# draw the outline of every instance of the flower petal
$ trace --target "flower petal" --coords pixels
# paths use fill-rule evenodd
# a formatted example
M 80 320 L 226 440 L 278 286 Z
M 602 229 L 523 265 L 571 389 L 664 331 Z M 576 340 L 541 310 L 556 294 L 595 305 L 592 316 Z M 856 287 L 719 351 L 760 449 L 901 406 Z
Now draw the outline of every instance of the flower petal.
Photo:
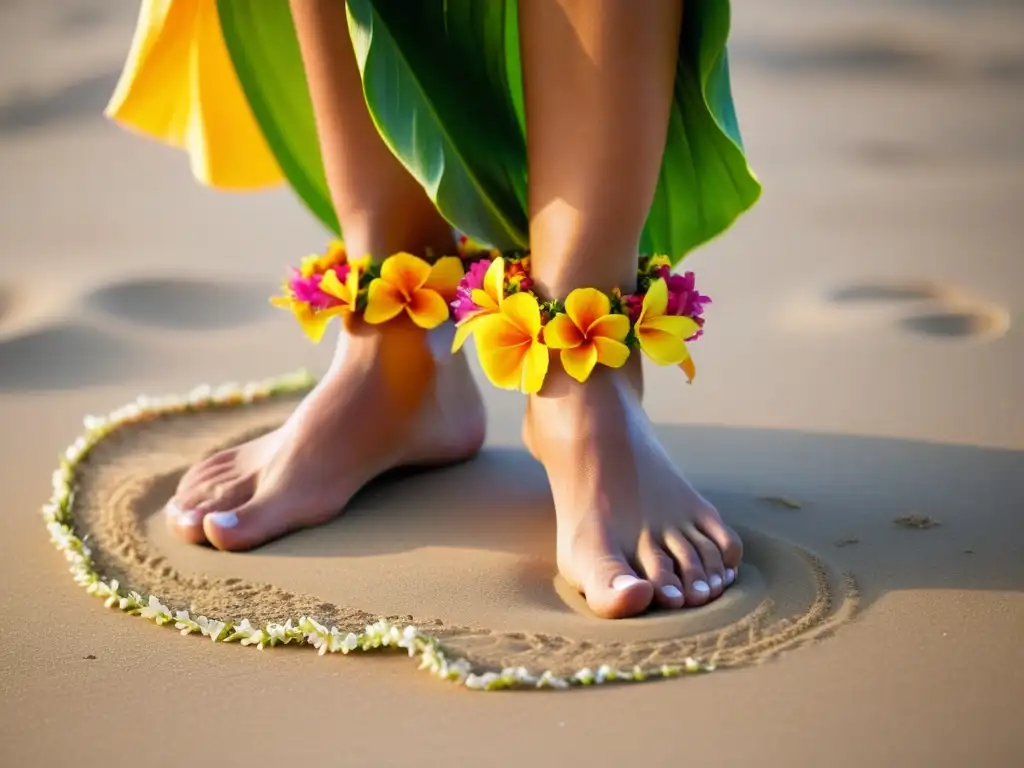
M 660 316 L 665 314 L 668 303 L 668 290 L 666 282 L 662 279 L 658 279 L 650 282 L 647 292 L 644 297 L 641 311 L 640 320 L 650 316 Z
M 456 325 L 452 348 L 452 353 L 458 352 L 471 335 L 473 335 L 480 321 L 489 313 L 481 312 L 476 312 L 466 317 Z
M 637 327 L 636 332 L 637 338 L 642 350 L 658 365 L 676 365 L 682 362 L 689 354 L 685 342 L 679 336 L 657 329 Z
M 687 357 L 679 366 L 687 377 L 688 383 L 692 383 L 695 378 L 696 374 L 695 364 L 693 362 L 692 357 Z
M 609 298 L 602 292 L 594 288 L 579 288 L 572 291 L 567 297 L 564 303 L 566 313 L 569 317 L 581 331 L 586 332 L 596 320 L 609 314 L 611 308 Z
M 406 296 L 410 297 L 417 290 L 424 286 L 430 275 L 431 269 L 429 264 L 421 258 L 408 253 L 398 253 L 385 259 L 381 267 L 381 278 L 397 288 Z
M 501 389 L 520 391 L 522 384 L 522 374 L 524 366 L 524 358 L 530 347 L 527 342 L 517 347 L 494 349 L 479 352 L 479 358 L 483 371 L 492 385 Z
M 448 256 L 440 259 L 432 266 L 427 280 L 423 287 L 438 292 L 447 303 L 453 301 L 456 297 L 460 281 L 464 277 L 464 272 L 461 259 L 455 256 Z
M 606 314 L 593 322 L 586 330 L 586 336 L 592 340 L 602 337 L 620 342 L 624 341 L 630 330 L 630 321 L 626 315 L 616 314 Z
M 540 308 L 536 297 L 528 293 L 516 293 L 504 299 L 501 304 L 501 314 L 511 322 L 532 340 L 536 340 L 540 334 L 541 326 Z
M 503 257 L 497 257 L 491 264 L 485 274 L 483 284 L 483 288 L 486 292 L 498 306 L 502 303 L 504 291 L 504 283 L 505 263 Z
M 685 340 L 698 331 L 700 327 L 693 319 L 685 316 L 657 316 L 647 318 L 637 325 L 638 327 L 665 332 Z
M 502 389 L 518 390 L 522 387 L 523 371 L 526 355 L 530 352 L 531 340 L 511 319 L 502 313 L 484 315 L 477 324 L 475 334 L 479 359 L 485 374 L 493 385 Z
M 567 314 L 557 314 L 544 325 L 544 342 L 550 349 L 570 349 L 580 346 L 585 340 L 584 335 Z
M 491 295 L 485 291 L 480 289 L 472 289 L 470 296 L 472 301 L 480 308 L 495 312 L 499 310 L 499 305 Z
M 320 290 L 333 297 L 347 303 L 351 303 L 352 297 L 349 292 L 349 280 L 347 277 L 345 285 L 338 279 L 336 271 L 332 270 L 328 270 L 323 276 L 319 285 Z M 355 270 L 349 272 L 349 278 L 354 274 Z
M 547 347 L 542 343 L 535 341 L 531 345 L 524 359 L 520 390 L 525 394 L 535 394 L 541 390 L 548 370 L 550 354 Z
M 329 315 L 325 312 L 313 312 L 307 305 L 297 304 L 293 306 L 293 311 L 302 329 L 308 338 L 314 343 L 319 343 L 324 335 L 327 326 L 332 315 Z
M 398 315 L 405 306 L 405 298 L 396 286 L 383 279 L 379 278 L 371 282 L 368 289 L 367 304 L 364 314 L 364 320 L 370 324 L 379 324 L 389 321 Z
M 617 340 L 601 336 L 596 336 L 590 340 L 597 352 L 597 362 L 608 367 L 615 368 L 621 368 L 626 362 L 630 353 L 629 347 L 625 344 Z
M 405 308 L 414 323 L 420 327 L 428 330 L 437 327 L 449 319 L 449 306 L 442 296 L 436 291 L 425 288 L 421 288 L 413 293 Z
M 594 344 L 588 342 L 575 348 L 561 350 L 561 357 L 562 365 L 567 374 L 581 383 L 587 381 L 598 361 L 598 352 Z

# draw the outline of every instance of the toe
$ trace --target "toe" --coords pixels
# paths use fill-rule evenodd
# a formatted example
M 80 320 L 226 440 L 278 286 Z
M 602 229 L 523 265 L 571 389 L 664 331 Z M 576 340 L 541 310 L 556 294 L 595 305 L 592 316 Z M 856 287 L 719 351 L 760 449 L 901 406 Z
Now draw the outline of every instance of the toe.
M 195 507 L 196 511 L 204 515 L 210 512 L 236 509 L 251 499 L 255 489 L 255 483 L 254 478 L 236 478 L 232 477 L 221 481 L 211 488 L 209 496 Z
M 214 475 L 220 473 L 225 467 L 230 465 L 235 457 L 236 451 L 223 451 L 207 458 L 191 466 L 182 477 L 179 483 L 179 491 L 204 482 Z
M 234 510 L 220 510 L 207 513 L 203 518 L 203 527 L 207 540 L 216 548 L 229 551 L 242 551 L 251 549 L 294 530 L 305 526 L 300 517 L 279 497 L 269 496 L 261 498 L 258 495 Z
M 202 514 L 194 509 L 182 509 L 174 499 L 165 506 L 165 517 L 168 529 L 176 537 L 192 544 L 200 544 L 205 543 L 206 539 L 202 523 Z
M 665 608 L 681 608 L 684 604 L 683 584 L 676 574 L 674 562 L 669 554 L 651 536 L 645 536 L 638 546 L 637 559 L 640 572 L 654 587 L 654 602 Z
M 735 531 L 723 523 L 716 510 L 712 506 L 706 513 L 699 516 L 696 527 L 716 545 L 720 553 L 725 568 L 735 573 L 739 566 L 742 559 L 743 551 L 742 541 Z
M 650 582 L 640 578 L 621 555 L 609 553 L 597 557 L 590 571 L 590 578 L 586 580 L 582 586 L 588 605 L 595 614 L 603 618 L 624 618 L 640 614 L 649 607 L 654 596 L 654 587 Z
M 188 485 L 180 485 L 173 499 L 174 503 L 180 510 L 188 511 L 197 509 L 200 505 L 216 496 L 221 485 L 233 481 L 236 477 L 232 468 L 230 466 L 220 468 L 217 473 L 212 474 L 202 481 L 198 481 Z
M 715 543 L 694 527 L 686 530 L 686 536 L 700 557 L 710 590 L 710 598 L 715 599 L 721 595 L 725 588 L 725 569 L 720 551 Z
M 665 545 L 675 560 L 677 572 L 682 576 L 686 604 L 690 606 L 700 606 L 706 604 L 711 596 L 711 589 L 699 554 L 692 543 L 679 529 L 671 528 L 665 531 L 664 537 Z

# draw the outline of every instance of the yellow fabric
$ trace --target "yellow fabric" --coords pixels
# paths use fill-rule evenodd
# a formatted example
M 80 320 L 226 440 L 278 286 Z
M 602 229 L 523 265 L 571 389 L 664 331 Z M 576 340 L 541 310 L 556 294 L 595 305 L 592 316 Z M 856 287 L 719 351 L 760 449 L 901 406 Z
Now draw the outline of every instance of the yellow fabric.
M 256 189 L 280 183 L 285 180 L 261 133 L 243 93 L 221 33 L 216 0 L 143 0 L 131 50 L 117 87 L 105 113 L 118 123 L 188 152 L 193 173 L 200 182 L 213 187 L 237 190 Z

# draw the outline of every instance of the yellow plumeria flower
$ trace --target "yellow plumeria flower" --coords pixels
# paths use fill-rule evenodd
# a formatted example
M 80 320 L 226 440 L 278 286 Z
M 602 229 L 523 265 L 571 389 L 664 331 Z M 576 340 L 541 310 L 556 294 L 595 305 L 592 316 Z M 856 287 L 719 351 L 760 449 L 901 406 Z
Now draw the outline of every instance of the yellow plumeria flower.
M 448 302 L 454 299 L 463 272 L 461 260 L 457 257 L 443 257 L 432 266 L 422 259 L 407 253 L 400 253 L 387 258 L 382 264 L 380 277 L 370 283 L 364 318 L 369 324 L 379 324 L 389 321 L 405 311 L 413 322 L 421 328 L 430 329 L 440 325 L 449 318 Z
M 469 337 L 479 326 L 479 322 L 489 315 L 499 312 L 503 298 L 505 265 L 503 257 L 497 257 L 492 261 L 485 274 L 482 287 L 471 291 L 471 300 L 479 309 L 461 320 L 457 326 L 452 348 L 453 353 L 458 351 Z
M 630 319 L 624 315 L 611 313 L 611 304 L 607 295 L 593 288 L 581 288 L 571 292 L 564 302 L 565 314 L 557 314 L 544 326 L 544 342 L 550 349 L 559 349 L 564 371 L 578 381 L 583 383 L 587 380 L 598 363 L 614 368 L 624 365 L 629 355 L 629 349 L 624 342 L 630 330 Z
M 689 317 L 665 314 L 668 303 L 668 291 L 666 282 L 662 279 L 652 281 L 644 298 L 640 315 L 634 327 L 635 334 L 642 350 L 658 365 L 683 365 L 690 357 L 685 340 L 699 331 L 697 323 Z
M 518 390 L 526 394 L 535 394 L 541 389 L 548 369 L 549 357 L 548 349 L 540 340 L 542 326 L 540 308 L 536 298 L 528 293 L 517 293 L 503 299 L 499 312 L 489 314 L 481 320 L 475 333 L 479 358 L 484 372 L 493 385 L 503 389 Z

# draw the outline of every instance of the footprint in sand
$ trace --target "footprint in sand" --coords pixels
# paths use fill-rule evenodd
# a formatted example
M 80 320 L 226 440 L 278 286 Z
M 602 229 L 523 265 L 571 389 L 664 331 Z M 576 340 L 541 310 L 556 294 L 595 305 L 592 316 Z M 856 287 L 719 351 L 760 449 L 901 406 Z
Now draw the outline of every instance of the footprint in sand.
M 857 309 L 882 310 L 881 321 L 918 335 L 950 340 L 972 340 L 989 341 L 1004 335 L 1010 327 L 1009 313 L 1003 308 L 989 303 L 955 287 L 927 282 L 894 282 L 878 281 L 846 285 L 831 291 L 826 300 L 828 304 L 843 311 Z
M 103 286 L 86 295 L 83 300 L 88 308 L 111 318 L 136 325 L 183 331 L 227 329 L 259 321 L 271 316 L 272 310 L 267 300 L 269 294 L 267 286 L 257 282 L 234 282 L 212 279 L 166 278 L 144 278 Z
M 127 376 L 137 374 L 151 358 L 147 347 L 110 334 L 88 325 L 67 322 L 51 324 L 8 336 L 0 341 L 0 392 L 65 390 L 85 386 L 101 385 L 124 381 Z M 0 313 L 0 326 L 4 319 Z

